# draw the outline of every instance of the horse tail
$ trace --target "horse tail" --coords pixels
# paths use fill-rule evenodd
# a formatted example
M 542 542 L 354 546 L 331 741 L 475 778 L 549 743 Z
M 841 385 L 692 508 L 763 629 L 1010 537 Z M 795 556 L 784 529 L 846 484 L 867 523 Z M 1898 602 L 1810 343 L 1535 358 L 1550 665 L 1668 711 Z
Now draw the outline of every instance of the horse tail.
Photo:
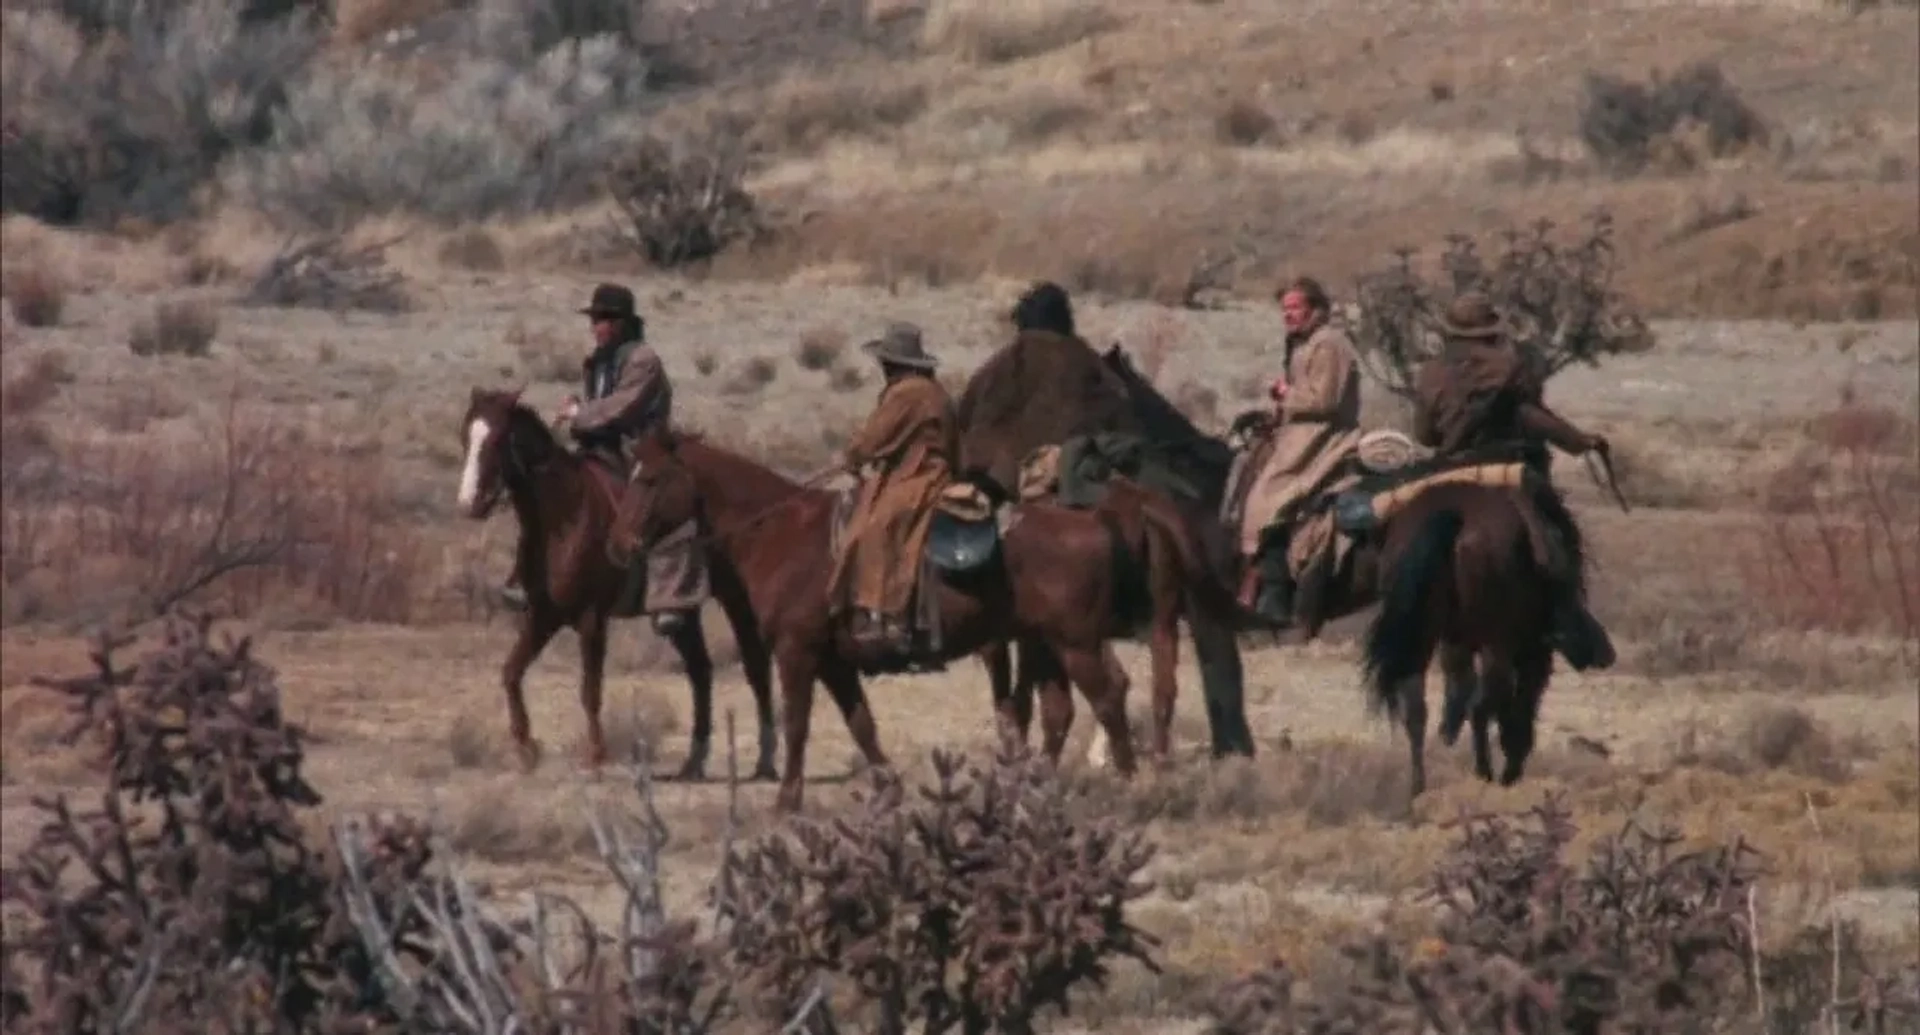
M 1130 546 L 1124 529 L 1116 515 L 1101 509 L 1097 514 L 1109 539 L 1110 563 L 1114 578 L 1115 592 L 1112 608 L 1113 619 L 1129 632 L 1139 629 L 1152 618 L 1154 605 L 1149 578 L 1148 558 L 1138 556 Z
M 1170 561 L 1177 567 L 1181 599 L 1188 603 L 1188 621 L 1200 674 L 1215 758 L 1233 755 L 1254 757 L 1255 749 L 1244 706 L 1244 675 L 1235 628 L 1240 618 L 1239 604 L 1214 565 L 1210 563 L 1188 519 L 1177 509 L 1166 510 L 1151 500 L 1143 508 L 1148 549 L 1162 556 L 1149 559 L 1153 565 Z
M 1401 703 L 1395 691 L 1399 683 L 1422 672 L 1430 654 L 1425 648 L 1433 632 L 1426 628 L 1429 602 L 1437 581 L 1444 576 L 1463 524 L 1463 517 L 1456 509 L 1444 509 L 1427 515 L 1389 574 L 1381 599 L 1381 607 L 1367 633 L 1363 660 L 1372 708 L 1397 717 Z

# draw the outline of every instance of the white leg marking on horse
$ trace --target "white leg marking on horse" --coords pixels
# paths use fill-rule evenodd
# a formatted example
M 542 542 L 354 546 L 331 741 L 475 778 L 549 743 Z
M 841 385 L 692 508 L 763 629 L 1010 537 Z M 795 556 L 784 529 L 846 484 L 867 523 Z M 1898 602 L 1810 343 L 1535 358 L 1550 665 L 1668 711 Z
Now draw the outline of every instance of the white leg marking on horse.
M 1109 767 L 1112 761 L 1111 746 L 1103 727 L 1096 725 L 1087 750 L 1086 761 L 1093 769 L 1103 769 Z
M 457 502 L 463 508 L 471 508 L 476 501 L 479 491 L 480 469 L 480 452 L 490 430 L 486 420 L 476 418 L 468 429 L 466 456 L 458 487 Z

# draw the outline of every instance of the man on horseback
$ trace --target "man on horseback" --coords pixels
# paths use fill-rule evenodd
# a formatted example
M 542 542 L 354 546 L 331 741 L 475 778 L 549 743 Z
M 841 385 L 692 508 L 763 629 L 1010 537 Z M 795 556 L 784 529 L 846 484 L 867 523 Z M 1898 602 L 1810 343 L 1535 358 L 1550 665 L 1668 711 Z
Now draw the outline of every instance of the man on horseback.
M 583 454 L 602 460 L 624 483 L 631 465 L 628 449 L 635 438 L 667 423 L 671 415 L 672 388 L 659 355 L 645 341 L 645 326 L 630 289 L 617 284 L 601 284 L 594 289 L 589 304 L 578 312 L 590 317 L 594 346 L 582 362 L 584 399 L 569 395 L 559 411 L 556 423 L 564 423 Z M 629 601 L 644 588 L 646 592 L 645 610 L 663 636 L 682 626 L 687 613 L 698 608 L 707 595 L 705 558 L 694 542 L 695 530 L 690 522 L 686 529 L 661 543 L 631 566 L 623 599 Z M 509 608 L 524 608 L 527 601 L 517 566 L 502 594 Z
M 1517 447 L 1538 492 L 1550 492 L 1548 442 L 1576 455 L 1609 449 L 1606 438 L 1583 431 L 1552 411 L 1543 400 L 1544 378 L 1537 354 L 1511 341 L 1502 318 L 1486 294 L 1469 291 L 1454 299 L 1441 316 L 1443 347 L 1441 354 L 1423 365 L 1415 377 L 1415 438 L 1442 459 Z M 1608 636 L 1581 598 L 1577 573 L 1566 571 L 1566 541 L 1578 532 L 1547 517 L 1565 512 L 1560 506 L 1529 506 L 1522 510 L 1544 540 L 1556 593 L 1554 623 L 1556 646 L 1577 670 L 1610 667 L 1616 655 Z
M 830 592 L 834 621 L 851 609 L 853 635 L 862 648 L 906 656 L 912 652 L 914 628 L 910 613 L 933 512 L 941 492 L 950 483 L 958 451 L 957 432 L 950 396 L 932 374 L 938 362 L 925 351 L 918 326 L 900 321 L 889 326 L 883 336 L 861 346 L 878 360 L 886 382 L 874 411 L 843 452 L 848 470 L 866 469 L 835 565 Z
M 1276 625 L 1310 624 L 1332 574 L 1332 550 L 1314 550 L 1296 579 L 1290 542 L 1310 505 L 1339 471 L 1359 440 L 1360 384 L 1355 348 L 1346 334 L 1330 322 L 1331 301 L 1317 280 L 1302 276 L 1276 293 L 1285 325 L 1284 373 L 1270 390 L 1277 412 L 1266 443 L 1250 462 L 1256 464 L 1233 497 L 1244 501 L 1239 508 L 1239 547 L 1244 566 L 1240 592 L 1242 604 Z

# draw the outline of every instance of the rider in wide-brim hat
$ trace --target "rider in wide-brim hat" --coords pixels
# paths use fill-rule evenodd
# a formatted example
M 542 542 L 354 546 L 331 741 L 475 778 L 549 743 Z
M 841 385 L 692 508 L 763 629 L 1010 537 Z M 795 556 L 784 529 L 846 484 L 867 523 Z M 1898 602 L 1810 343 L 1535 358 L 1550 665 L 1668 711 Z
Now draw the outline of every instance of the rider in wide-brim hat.
M 884 365 L 891 365 L 918 370 L 931 371 L 937 367 L 938 361 L 925 350 L 920 328 L 912 323 L 899 321 L 889 325 L 881 337 L 864 343 L 861 347 L 863 351 L 873 356 Z
M 1438 320 L 1442 334 L 1449 338 L 1464 339 L 1494 339 L 1508 334 L 1512 329 L 1488 295 L 1479 291 L 1468 291 L 1454 298 L 1439 315 Z

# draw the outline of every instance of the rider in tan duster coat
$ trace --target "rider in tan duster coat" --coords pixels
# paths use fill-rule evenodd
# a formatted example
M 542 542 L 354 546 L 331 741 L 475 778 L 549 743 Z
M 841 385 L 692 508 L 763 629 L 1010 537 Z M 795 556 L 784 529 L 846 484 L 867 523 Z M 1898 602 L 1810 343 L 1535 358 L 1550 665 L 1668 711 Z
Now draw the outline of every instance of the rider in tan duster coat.
M 1328 480 L 1359 439 L 1360 386 L 1354 346 L 1344 332 L 1328 324 L 1332 304 L 1321 285 L 1303 276 L 1286 287 L 1279 296 L 1287 330 L 1285 376 L 1275 387 L 1279 416 L 1262 467 L 1252 474 L 1241 513 L 1239 542 L 1247 573 L 1242 595 L 1252 605 L 1255 589 L 1261 590 L 1257 610 L 1275 621 L 1284 621 L 1293 614 L 1294 585 L 1283 563 L 1259 564 L 1257 560 L 1269 527 L 1283 540 L 1302 508 Z M 1285 545 L 1269 545 L 1283 559 Z
M 831 587 L 836 614 L 853 607 L 855 637 L 898 651 L 909 651 L 912 631 L 909 615 L 930 523 L 940 492 L 950 483 L 959 445 L 951 398 L 932 374 L 936 361 L 925 352 L 918 327 L 897 322 L 879 339 L 862 347 L 879 360 L 887 380 L 873 413 L 844 451 L 849 468 L 869 467 L 844 536 Z

